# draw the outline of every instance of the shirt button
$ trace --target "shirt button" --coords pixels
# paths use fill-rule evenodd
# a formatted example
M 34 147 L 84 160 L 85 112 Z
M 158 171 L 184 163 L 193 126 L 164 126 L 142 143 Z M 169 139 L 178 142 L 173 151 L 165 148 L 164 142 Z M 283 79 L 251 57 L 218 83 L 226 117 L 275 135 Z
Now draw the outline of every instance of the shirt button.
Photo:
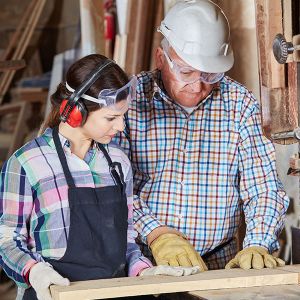
M 184 183 L 186 182 L 182 181 L 179 183 L 183 186 L 186 184 Z
M 178 214 L 178 219 L 182 219 L 183 217 L 183 215 L 182 214 Z

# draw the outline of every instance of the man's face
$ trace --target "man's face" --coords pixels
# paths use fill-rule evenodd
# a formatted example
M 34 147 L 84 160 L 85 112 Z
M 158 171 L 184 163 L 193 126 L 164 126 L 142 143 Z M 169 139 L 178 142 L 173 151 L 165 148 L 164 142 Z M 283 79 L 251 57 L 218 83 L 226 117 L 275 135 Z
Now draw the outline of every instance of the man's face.
M 193 107 L 206 98 L 216 84 L 208 84 L 198 80 L 195 82 L 190 84 L 177 79 L 176 75 L 171 68 L 168 63 L 162 49 L 158 48 L 156 52 L 156 61 L 157 67 L 161 72 L 163 82 L 166 90 L 169 96 L 175 101 L 179 104 L 188 107 Z M 170 47 L 168 53 L 171 60 L 176 62 L 179 66 L 187 66 L 187 64 L 178 56 L 174 50 Z

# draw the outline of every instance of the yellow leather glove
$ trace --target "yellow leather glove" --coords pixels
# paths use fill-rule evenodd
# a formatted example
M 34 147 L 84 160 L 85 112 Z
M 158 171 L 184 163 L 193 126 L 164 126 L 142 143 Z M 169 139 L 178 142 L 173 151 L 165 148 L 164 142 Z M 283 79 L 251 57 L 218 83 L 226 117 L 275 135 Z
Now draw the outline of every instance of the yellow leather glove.
M 241 268 L 247 270 L 252 268 L 255 269 L 261 269 L 265 267 L 268 268 L 275 268 L 278 266 L 284 266 L 285 262 L 279 258 L 275 257 L 268 253 L 268 252 L 265 248 L 256 246 L 246 248 L 239 252 L 237 254 L 233 259 L 229 261 L 225 267 L 225 269 L 237 268 Z
M 176 234 L 170 233 L 163 233 L 151 243 L 150 248 L 157 265 L 181 266 L 183 267 L 200 266 L 200 271 L 204 271 L 208 270 L 207 267 L 202 259 L 188 240 Z

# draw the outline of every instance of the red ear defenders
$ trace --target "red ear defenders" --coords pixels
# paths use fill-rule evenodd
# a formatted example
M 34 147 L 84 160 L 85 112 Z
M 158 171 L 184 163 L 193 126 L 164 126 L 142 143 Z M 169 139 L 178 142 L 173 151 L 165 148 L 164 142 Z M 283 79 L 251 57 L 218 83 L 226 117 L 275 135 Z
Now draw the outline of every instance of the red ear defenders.
M 104 64 L 100 65 L 88 75 L 84 81 L 71 95 L 68 99 L 64 99 L 61 104 L 60 109 L 60 119 L 62 122 L 66 122 L 72 127 L 76 127 L 83 126 L 88 116 L 88 112 L 83 102 L 80 98 L 91 86 L 100 76 L 103 70 L 110 65 L 115 64 L 114 61 L 107 59 Z

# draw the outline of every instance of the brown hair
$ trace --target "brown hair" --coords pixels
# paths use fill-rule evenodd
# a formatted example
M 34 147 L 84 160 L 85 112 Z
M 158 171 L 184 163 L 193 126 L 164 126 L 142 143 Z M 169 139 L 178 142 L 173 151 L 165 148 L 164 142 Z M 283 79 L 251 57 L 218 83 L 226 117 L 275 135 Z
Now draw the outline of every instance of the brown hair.
M 97 54 L 91 54 L 80 59 L 71 65 L 66 74 L 66 81 L 70 87 L 74 89 L 78 88 L 87 78 L 91 71 L 96 68 L 105 63 L 108 59 L 107 57 Z M 103 70 L 103 72 L 95 82 L 85 93 L 86 94 L 91 96 L 97 98 L 100 91 L 104 89 L 119 89 L 128 83 L 129 79 L 125 72 L 116 64 L 111 64 Z M 64 99 L 68 99 L 72 93 L 68 91 L 64 81 L 58 85 L 56 92 L 51 97 L 51 110 L 42 127 L 41 133 L 48 127 L 52 128 L 59 125 L 60 121 L 60 115 L 59 111 L 61 103 Z M 83 101 L 88 112 L 94 111 L 100 108 L 99 104 L 80 98 L 81 101 Z

